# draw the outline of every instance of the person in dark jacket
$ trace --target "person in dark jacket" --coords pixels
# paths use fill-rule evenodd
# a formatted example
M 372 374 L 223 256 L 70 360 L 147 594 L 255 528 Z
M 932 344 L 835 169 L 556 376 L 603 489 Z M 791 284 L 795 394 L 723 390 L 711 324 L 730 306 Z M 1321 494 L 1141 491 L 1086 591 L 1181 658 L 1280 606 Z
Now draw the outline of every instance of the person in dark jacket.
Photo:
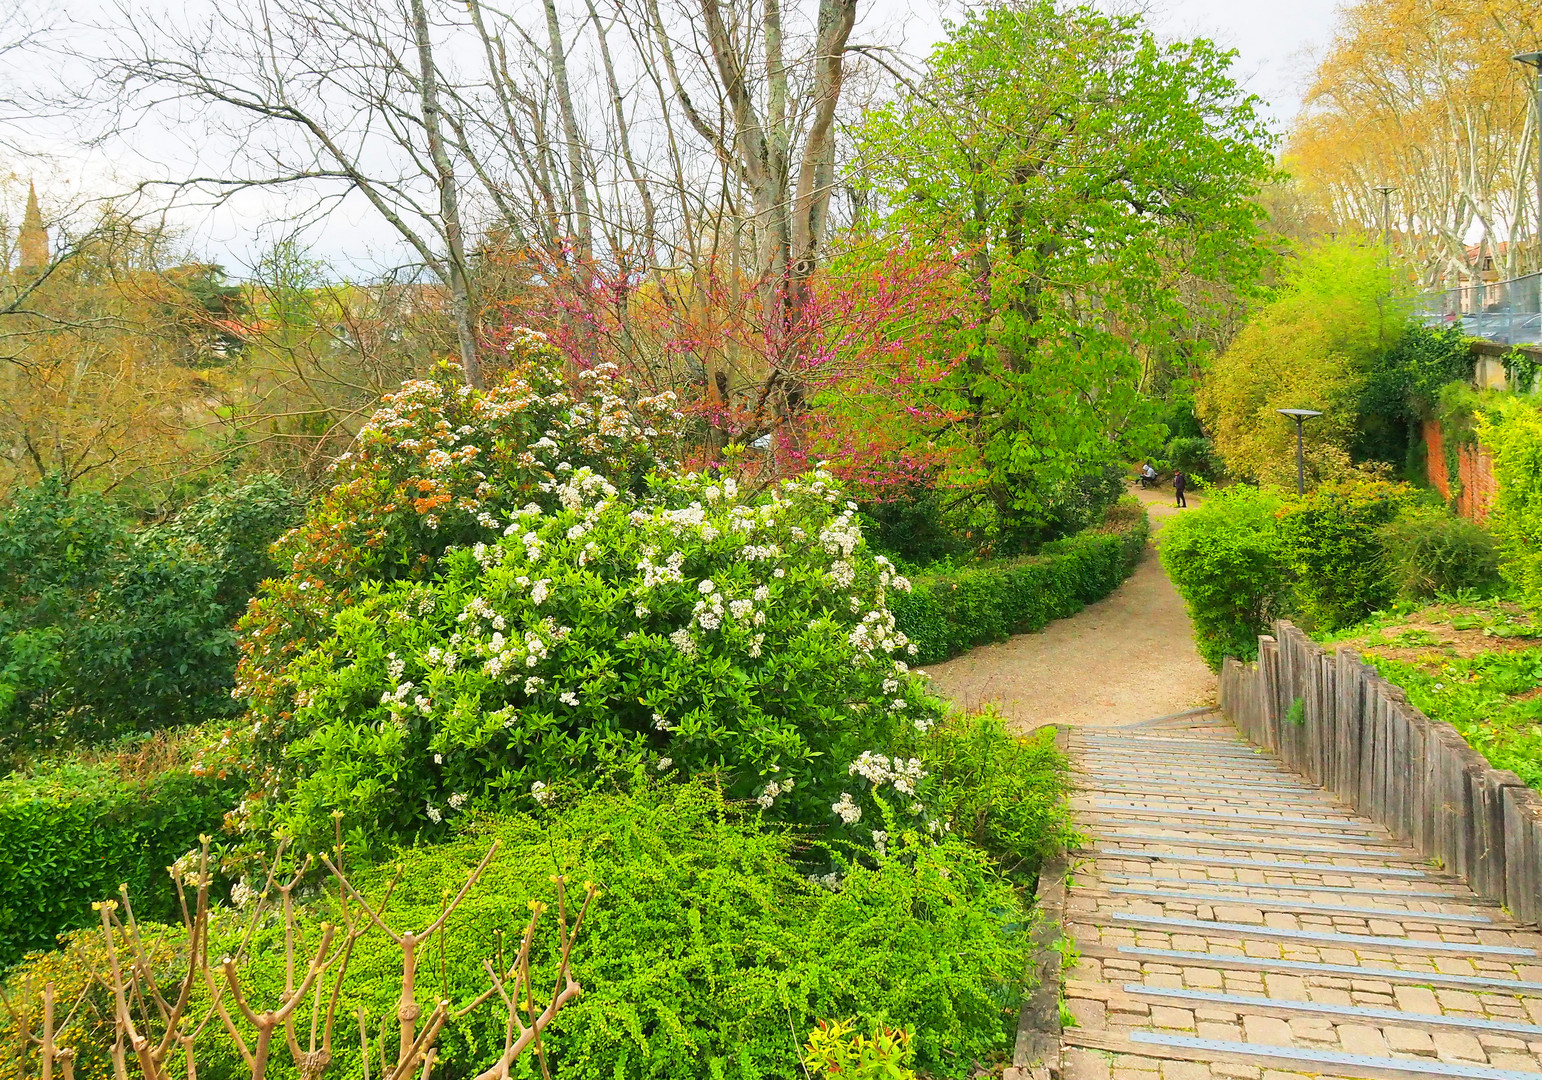
M 1174 504 L 1178 507 L 1186 507 L 1186 502 L 1185 495 L 1188 479 L 1185 473 L 1180 470 L 1175 470 L 1173 477 L 1173 482 L 1176 499 Z

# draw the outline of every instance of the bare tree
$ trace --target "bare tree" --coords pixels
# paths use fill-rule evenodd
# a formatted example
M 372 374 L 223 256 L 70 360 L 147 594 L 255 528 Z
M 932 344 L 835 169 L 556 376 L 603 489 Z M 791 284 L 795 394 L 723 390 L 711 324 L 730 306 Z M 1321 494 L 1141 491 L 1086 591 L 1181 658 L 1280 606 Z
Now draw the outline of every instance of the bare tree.
M 126 44 L 100 60 L 125 122 L 194 106 L 213 146 L 237 148 L 237 167 L 185 176 L 178 184 L 222 199 L 253 186 L 300 187 L 316 195 L 309 214 L 350 192 L 363 196 L 450 294 L 468 382 L 478 377 L 478 259 L 506 244 L 538 266 L 547 285 L 567 284 L 590 303 L 605 303 L 628 336 L 628 299 L 643 279 L 674 295 L 682 319 L 709 301 L 708 278 L 725 275 L 759 303 L 755 330 L 768 341 L 740 368 L 721 357 L 693 359 L 703 389 L 726 399 L 739 388 L 764 398 L 790 385 L 799 305 L 824 250 L 836 159 L 835 130 L 858 0 L 815 0 L 812 12 L 774 0 L 728 5 L 719 0 L 589 0 L 569 11 L 553 0 L 511 10 L 485 0 L 453 4 L 428 0 L 270 0 L 265 5 L 210 8 L 197 20 L 126 6 L 114 39 Z M 646 354 L 649 346 L 629 336 L 627 348 Z M 569 311 L 575 325 L 593 322 Z
M 498 850 L 495 842 L 433 923 L 419 931 L 393 929 L 386 920 L 394 879 L 374 904 L 358 891 L 341 868 L 341 840 L 332 857 L 320 856 L 330 876 L 339 924 L 322 923 L 317 934 L 304 935 L 294 894 L 312 864 L 308 858 L 281 880 L 282 845 L 268 864 L 263 885 L 248 910 L 231 954 L 214 958 L 210 948 L 212 928 L 210 843 L 206 837 L 192 866 L 173 866 L 185 933 L 178 973 L 168 982 L 165 938 L 148 936 L 135 917 L 128 895 L 98 905 L 107 965 L 97 974 L 112 996 L 112 1067 L 119 1080 L 129 1078 L 131 1062 L 144 1080 L 196 1079 L 200 1050 L 215 1031 L 234 1045 L 252 1080 L 265 1080 L 276 1054 L 286 1053 L 301 1080 L 319 1080 L 334 1063 L 333 1038 L 348 967 L 358 940 L 377 928 L 401 950 L 400 996 L 395 1015 L 373 1026 L 361 1007 L 357 1017 L 364 1077 L 380 1080 L 429 1080 L 437 1063 L 439 1037 L 448 1023 L 464 1018 L 496 999 L 505 1011 L 505 1039 L 498 1056 L 479 1073 L 476 1080 L 507 1080 L 517 1059 L 534 1045 L 547 1074 L 541 1033 L 582 990 L 571 971 L 571 954 L 597 890 L 587 884 L 577 909 L 570 908 L 565 878 L 556 877 L 556 974 L 548 996 L 538 997 L 532 978 L 531 953 L 548 906 L 534 901 L 516 955 L 491 957 L 483 964 L 490 984 L 484 992 L 458 1007 L 438 998 L 425 1016 L 417 999 L 416 976 L 423 946 L 445 932 L 450 916 L 468 896 Z M 53 983 L 41 989 L 41 1024 L 36 1027 L 24 1003 L 4 998 L 24 1070 L 34 1062 L 42 1079 L 52 1080 L 55 1068 L 71 1080 L 78 1047 L 59 1044 L 80 1004 L 59 1024 Z M 275 914 L 283 923 L 284 988 L 273 1003 L 256 1002 L 245 974 L 255 931 Z M 183 875 L 193 887 L 190 908 Z

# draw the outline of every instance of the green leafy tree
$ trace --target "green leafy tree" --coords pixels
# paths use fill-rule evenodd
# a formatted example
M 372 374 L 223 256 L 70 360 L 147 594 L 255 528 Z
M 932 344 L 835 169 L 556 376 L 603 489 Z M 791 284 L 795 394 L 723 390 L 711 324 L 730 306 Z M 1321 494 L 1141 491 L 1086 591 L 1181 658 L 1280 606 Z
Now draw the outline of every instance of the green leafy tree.
M 1229 73 L 1232 57 L 1204 40 L 1161 45 L 1135 17 L 1108 16 L 1087 7 L 1061 9 L 1048 0 L 996 4 L 965 17 L 930 57 L 924 77 L 890 106 L 871 112 L 856 135 L 861 174 L 884 232 L 959 253 L 966 276 L 956 320 L 965 358 L 944 380 L 917 380 L 921 413 L 938 418 L 924 438 L 955 449 L 951 481 L 1005 518 L 1036 524 L 1048 518 L 1060 493 L 1106 467 L 1160 445 L 1160 428 L 1140 389 L 1150 358 L 1170 352 L 1174 341 L 1195 342 L 1224 315 L 1230 295 L 1251 287 L 1263 265 L 1256 191 L 1271 175 L 1270 136 Z
M 94 492 L 67 493 L 62 479 L 54 474 L 35 486 L 17 489 L 0 508 L 0 753 L 21 754 L 60 743 L 100 741 L 123 733 L 227 715 L 236 709 L 230 696 L 237 654 L 233 625 L 259 580 L 272 572 L 267 548 L 298 516 L 299 500 L 278 478 L 264 476 L 220 485 L 166 524 L 132 533 L 120 511 Z

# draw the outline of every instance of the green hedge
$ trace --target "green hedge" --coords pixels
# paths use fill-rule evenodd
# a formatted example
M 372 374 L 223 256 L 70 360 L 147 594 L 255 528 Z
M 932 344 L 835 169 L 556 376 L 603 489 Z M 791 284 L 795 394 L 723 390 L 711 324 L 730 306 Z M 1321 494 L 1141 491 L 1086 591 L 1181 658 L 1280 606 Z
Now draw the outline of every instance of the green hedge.
M 233 782 L 193 777 L 184 764 L 141 783 L 126 779 L 111 765 L 67 764 L 34 776 L 13 776 L 0 781 L 0 951 L 0 967 L 12 963 L 27 951 L 54 947 L 57 934 L 93 923 L 92 903 L 116 895 L 120 884 L 127 883 L 139 917 L 172 920 L 177 900 L 166 867 L 197 844 L 200 833 L 215 833 L 240 792 Z
M 889 598 L 898 627 L 918 645 L 917 663 L 936 663 L 983 644 L 1000 641 L 1013 634 L 1036 631 L 1055 619 L 1066 617 L 1109 594 L 1133 571 L 1147 540 L 1149 526 L 1144 511 L 1122 502 L 1111 511 L 1107 525 L 1046 545 L 1039 556 L 916 577 L 912 593 Z

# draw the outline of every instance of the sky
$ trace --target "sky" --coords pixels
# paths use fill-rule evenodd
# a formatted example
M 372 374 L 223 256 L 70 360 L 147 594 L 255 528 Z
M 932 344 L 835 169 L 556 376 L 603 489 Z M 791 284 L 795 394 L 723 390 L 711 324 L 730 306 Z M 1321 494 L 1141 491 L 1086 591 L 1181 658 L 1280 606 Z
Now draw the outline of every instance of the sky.
M 1100 6 L 1141 10 L 1159 35 L 1170 38 L 1204 36 L 1237 51 L 1236 78 L 1263 101 L 1263 113 L 1277 132 L 1283 132 L 1297 113 L 1315 55 L 1330 43 L 1338 3 L 1333 0 L 1092 0 Z M 224 209 L 183 223 L 201 257 L 224 263 L 236 276 L 243 276 L 256 255 L 281 235 L 270 222 L 284 212 L 277 196 L 251 195 Z M 395 243 L 362 198 L 350 198 L 307 237 L 314 254 L 345 274 L 364 274 L 395 261 Z M 941 34 L 944 14 L 960 11 L 960 0 L 865 0 L 853 39 L 897 45 L 912 55 L 923 55 Z M 147 132 L 132 149 L 150 176 L 157 162 L 176 172 L 175 159 L 182 156 L 173 140 Z M 114 173 L 116 181 L 142 179 L 123 175 L 137 168 L 133 162 L 76 159 L 75 191 L 92 185 L 92 174 Z M 66 17 L 86 22 L 109 10 L 116 0 L 63 0 Z M 63 174 L 71 173 L 70 154 L 64 154 Z M 903 35 L 903 44 L 894 41 L 897 31 Z
M 1161 34 L 1175 36 L 1205 36 L 1238 51 L 1239 79 L 1265 102 L 1278 130 L 1282 130 L 1296 114 L 1312 68 L 1314 54 L 1330 45 L 1338 4 L 1335 0 L 1154 0 L 1149 9 L 1150 18 Z

